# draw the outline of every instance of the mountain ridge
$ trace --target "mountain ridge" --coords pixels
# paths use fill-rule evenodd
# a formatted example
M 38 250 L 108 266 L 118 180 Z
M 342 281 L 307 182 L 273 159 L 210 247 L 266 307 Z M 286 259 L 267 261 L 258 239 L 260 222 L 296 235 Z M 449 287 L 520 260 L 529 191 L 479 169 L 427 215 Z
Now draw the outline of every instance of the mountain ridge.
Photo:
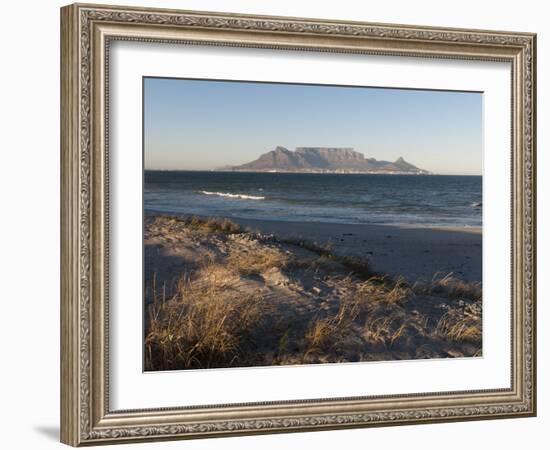
M 339 173 L 383 173 L 406 174 L 429 174 L 430 172 L 419 168 L 405 160 L 402 156 L 393 162 L 370 158 L 366 158 L 364 154 L 349 147 L 298 147 L 293 151 L 278 145 L 275 149 L 262 154 L 255 160 L 241 165 L 224 167 L 217 170 L 229 171 L 258 172 Z

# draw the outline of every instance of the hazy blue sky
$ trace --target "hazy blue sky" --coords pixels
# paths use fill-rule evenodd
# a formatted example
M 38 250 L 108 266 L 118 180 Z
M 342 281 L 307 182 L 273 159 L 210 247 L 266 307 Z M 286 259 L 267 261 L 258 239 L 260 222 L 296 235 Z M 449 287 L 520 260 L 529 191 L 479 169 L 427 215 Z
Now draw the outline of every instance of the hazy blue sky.
M 393 89 L 298 85 L 286 84 L 144 78 L 144 93 L 145 167 L 149 169 L 209 169 L 248 162 L 279 145 L 292 150 L 299 146 L 351 147 L 369 157 L 392 161 L 401 156 L 418 167 L 439 173 L 481 174 L 482 152 L 482 93 L 472 93 Z

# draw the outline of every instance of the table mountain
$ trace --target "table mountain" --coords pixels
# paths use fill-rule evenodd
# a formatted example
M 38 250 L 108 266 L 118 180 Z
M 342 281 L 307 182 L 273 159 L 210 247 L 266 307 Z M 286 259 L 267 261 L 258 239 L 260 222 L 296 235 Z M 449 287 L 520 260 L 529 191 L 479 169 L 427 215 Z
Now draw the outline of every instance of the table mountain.
M 406 161 L 401 157 L 393 162 L 367 158 L 361 153 L 351 148 L 319 147 L 298 147 L 294 152 L 280 146 L 273 150 L 263 154 L 257 159 L 251 162 L 236 166 L 225 167 L 221 170 L 260 172 L 270 171 L 277 172 L 328 172 L 351 173 L 394 173 L 425 174 L 430 173 Z

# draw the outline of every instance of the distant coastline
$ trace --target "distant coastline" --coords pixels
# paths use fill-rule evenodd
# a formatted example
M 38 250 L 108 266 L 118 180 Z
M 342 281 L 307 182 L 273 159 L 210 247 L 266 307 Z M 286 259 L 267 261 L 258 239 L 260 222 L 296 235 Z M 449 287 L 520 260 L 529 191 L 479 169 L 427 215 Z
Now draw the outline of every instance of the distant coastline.
M 362 175 L 407 175 L 411 176 L 415 175 L 438 176 L 447 176 L 452 177 L 456 176 L 473 177 L 481 177 L 483 174 L 449 173 L 429 172 L 420 174 L 405 172 L 392 172 L 392 173 L 376 171 L 370 172 L 358 172 L 314 171 L 273 171 L 273 172 L 258 170 L 231 170 L 218 168 L 206 169 L 200 169 L 180 168 L 176 169 L 170 168 L 144 168 L 144 172 L 191 172 L 198 173 L 202 172 L 207 173 L 256 173 L 261 174 L 270 173 L 293 174 L 325 174 Z
M 279 169 L 259 170 L 235 169 L 213 169 L 212 172 L 224 172 L 247 173 L 278 173 L 301 174 L 351 174 L 386 175 L 433 175 L 432 173 L 424 172 L 426 173 L 401 171 L 369 171 L 338 169 L 331 170 L 329 169 L 321 169 L 283 170 Z

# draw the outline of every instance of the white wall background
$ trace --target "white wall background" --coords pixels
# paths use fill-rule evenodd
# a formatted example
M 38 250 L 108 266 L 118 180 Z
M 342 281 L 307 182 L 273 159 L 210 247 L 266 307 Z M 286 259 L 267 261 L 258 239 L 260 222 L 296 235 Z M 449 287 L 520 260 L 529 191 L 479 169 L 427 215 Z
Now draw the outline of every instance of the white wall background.
M 2 314 L 0 318 L 0 387 L 1 441 L 3 448 L 47 449 L 58 448 L 59 384 L 59 57 L 59 8 L 63 1 L 32 1 L 3 4 L 1 33 L 2 65 L 0 72 L 0 145 L 1 151 L 0 192 L 2 216 L 0 222 L 0 261 Z M 134 0 L 127 4 L 148 6 L 396 23 L 529 31 L 538 32 L 538 132 L 539 214 L 538 219 L 539 291 L 539 414 L 537 418 L 279 435 L 151 444 L 141 444 L 138 448 L 237 449 L 278 448 L 390 448 L 455 449 L 492 447 L 502 449 L 543 448 L 550 425 L 550 397 L 548 376 L 549 342 L 550 333 L 543 322 L 550 312 L 547 301 L 550 291 L 544 281 L 549 269 L 550 240 L 544 230 L 550 228 L 549 215 L 544 193 L 550 188 L 549 177 L 544 176 L 550 168 L 550 160 L 546 151 L 548 139 L 544 125 L 550 121 L 549 90 L 545 80 L 550 79 L 550 32 L 544 30 L 550 18 L 543 1 L 525 0 L 521 2 L 465 0 L 459 2 L 388 0 L 383 2 L 280 0 L 263 1 L 243 0 L 165 0 L 156 2 Z

